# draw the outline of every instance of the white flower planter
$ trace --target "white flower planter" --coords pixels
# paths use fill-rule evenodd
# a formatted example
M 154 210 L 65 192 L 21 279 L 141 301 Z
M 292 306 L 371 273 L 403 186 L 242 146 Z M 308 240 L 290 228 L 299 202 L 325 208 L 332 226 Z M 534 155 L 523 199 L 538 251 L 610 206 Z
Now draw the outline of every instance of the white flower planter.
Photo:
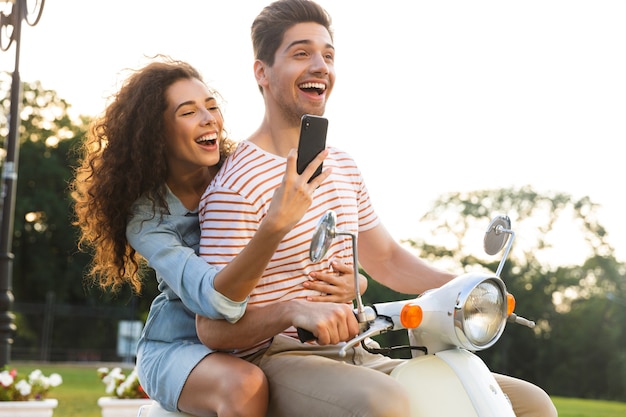
M 98 400 L 98 404 L 101 409 L 101 413 L 102 417 L 137 417 L 140 407 L 144 405 L 149 405 L 154 402 L 150 399 L 121 399 L 113 397 L 100 397 Z
M 0 401 L 0 417 L 52 417 L 54 410 L 58 404 L 58 399 L 45 399 L 43 400 L 17 401 Z

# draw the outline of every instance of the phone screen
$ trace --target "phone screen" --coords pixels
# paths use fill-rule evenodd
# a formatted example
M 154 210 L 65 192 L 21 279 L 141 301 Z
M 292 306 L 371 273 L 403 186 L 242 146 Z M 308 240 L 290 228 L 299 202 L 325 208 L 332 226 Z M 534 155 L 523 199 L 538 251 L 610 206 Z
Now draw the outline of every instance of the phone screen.
M 298 174 L 302 174 L 304 170 L 321 151 L 325 149 L 328 124 L 328 120 L 323 117 L 306 114 L 302 116 L 298 149 L 297 170 Z M 321 163 L 308 182 L 309 182 L 321 173 L 323 168 Z

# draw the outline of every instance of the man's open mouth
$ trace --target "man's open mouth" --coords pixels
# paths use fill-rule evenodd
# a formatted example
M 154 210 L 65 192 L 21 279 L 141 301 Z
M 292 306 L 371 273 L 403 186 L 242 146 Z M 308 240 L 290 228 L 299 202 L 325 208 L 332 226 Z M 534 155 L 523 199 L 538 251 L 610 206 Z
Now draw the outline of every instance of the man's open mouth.
M 299 85 L 299 88 L 304 91 L 311 92 L 315 92 L 319 95 L 323 94 L 325 92 L 326 86 L 326 85 L 322 83 L 318 83 L 308 82 Z

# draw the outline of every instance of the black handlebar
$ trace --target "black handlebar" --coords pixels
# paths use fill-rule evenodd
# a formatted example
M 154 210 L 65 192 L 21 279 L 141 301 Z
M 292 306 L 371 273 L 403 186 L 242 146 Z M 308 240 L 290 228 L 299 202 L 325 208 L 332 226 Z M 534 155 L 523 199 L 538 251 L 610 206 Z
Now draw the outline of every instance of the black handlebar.
M 302 328 L 297 328 L 297 332 L 299 340 L 303 343 L 313 341 L 317 340 L 316 339 L 315 335 L 311 332 Z

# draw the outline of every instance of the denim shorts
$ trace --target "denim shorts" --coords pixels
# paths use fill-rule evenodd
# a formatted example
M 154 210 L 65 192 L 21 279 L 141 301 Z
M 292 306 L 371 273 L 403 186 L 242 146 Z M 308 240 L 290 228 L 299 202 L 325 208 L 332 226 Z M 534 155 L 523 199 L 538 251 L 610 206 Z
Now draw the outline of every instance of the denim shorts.
M 203 345 L 197 336 L 195 326 L 195 315 L 184 307 L 180 300 L 169 300 L 160 294 L 152 304 L 148 320 L 140 338 L 137 351 L 137 372 L 142 386 L 151 399 L 155 400 L 166 410 L 172 412 L 178 411 L 177 404 L 184 385 L 191 372 L 203 358 L 214 351 Z

